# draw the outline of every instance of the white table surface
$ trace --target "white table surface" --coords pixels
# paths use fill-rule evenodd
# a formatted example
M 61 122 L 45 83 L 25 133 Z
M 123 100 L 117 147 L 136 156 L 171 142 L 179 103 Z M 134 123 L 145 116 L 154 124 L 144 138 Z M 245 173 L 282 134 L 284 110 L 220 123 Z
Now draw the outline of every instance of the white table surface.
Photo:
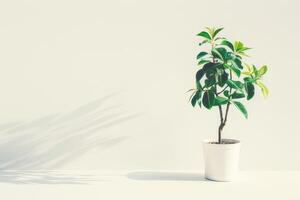
M 233 182 L 215 182 L 204 179 L 203 174 L 198 172 L 168 171 L 137 171 L 127 172 L 80 171 L 71 171 L 0 171 L 0 198 L 4 200 L 18 199 L 19 200 L 76 200 L 80 199 L 85 200 L 106 200 L 117 199 L 128 200 L 173 200 L 177 199 L 188 200 L 198 200 L 203 199 L 208 200 L 212 199 L 221 200 L 251 200 L 263 199 L 268 200 L 300 200 L 300 171 L 267 171 L 241 172 L 239 181 Z

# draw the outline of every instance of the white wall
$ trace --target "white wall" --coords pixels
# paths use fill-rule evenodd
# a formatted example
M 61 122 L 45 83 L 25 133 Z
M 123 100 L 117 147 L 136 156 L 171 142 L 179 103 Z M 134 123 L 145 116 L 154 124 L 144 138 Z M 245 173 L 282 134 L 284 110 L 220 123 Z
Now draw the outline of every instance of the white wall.
M 83 1 L 59 0 L 46 1 L 36 0 L 0 1 L 0 89 L 1 93 L 0 106 L 0 169 L 131 169 L 190 170 L 203 169 L 201 141 L 206 138 L 213 138 L 217 136 L 218 115 L 216 110 L 212 112 L 193 108 L 187 103 L 188 95 L 184 92 L 193 86 L 196 67 L 195 56 L 199 50 L 197 45 L 198 39 L 195 35 L 206 26 L 225 26 L 224 34 L 230 38 L 241 40 L 253 48 L 251 61 L 257 65 L 266 64 L 271 68 L 265 80 L 270 90 L 270 96 L 265 101 L 259 94 L 247 106 L 250 115 L 248 120 L 244 120 L 241 114 L 234 110 L 230 113 L 228 125 L 224 131 L 224 136 L 242 140 L 241 169 L 249 169 L 300 170 L 300 165 L 299 96 L 298 82 L 300 69 L 298 61 L 300 40 L 299 15 L 298 9 L 300 5 L 297 0 L 262 1 L 258 0 L 249 1 L 227 0 L 218 1 L 184 0 L 147 1 L 143 0 L 87 0 Z

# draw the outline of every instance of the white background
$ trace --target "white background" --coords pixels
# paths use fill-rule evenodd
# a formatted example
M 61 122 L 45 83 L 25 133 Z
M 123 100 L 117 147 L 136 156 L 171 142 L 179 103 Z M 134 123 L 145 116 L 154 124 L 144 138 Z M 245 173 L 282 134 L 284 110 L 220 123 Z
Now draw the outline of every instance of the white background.
M 97 0 L 63 0 L 41 1 L 25 0 L 0 1 L 0 125 L 0 169 L 120 169 L 139 170 L 144 169 L 167 170 L 201 170 L 203 162 L 201 143 L 204 138 L 217 138 L 218 115 L 217 110 L 212 111 L 193 109 L 188 102 L 188 95 L 184 92 L 193 86 L 195 73 L 197 69 L 195 57 L 199 51 L 197 34 L 206 26 L 220 26 L 225 27 L 223 34 L 230 39 L 243 41 L 251 48 L 251 62 L 258 65 L 268 64 L 270 70 L 264 81 L 270 90 L 270 96 L 264 100 L 258 90 L 254 100 L 246 103 L 250 118 L 246 121 L 239 112 L 233 109 L 229 116 L 229 121 L 224 130 L 224 137 L 240 139 L 242 143 L 241 162 L 241 170 L 300 170 L 300 165 L 299 96 L 298 84 L 300 68 L 298 60 L 300 40 L 298 1 L 263 1 L 259 0 L 247 1 L 230 0 L 212 1 L 156 0 L 152 1 L 124 0 L 101 1 Z

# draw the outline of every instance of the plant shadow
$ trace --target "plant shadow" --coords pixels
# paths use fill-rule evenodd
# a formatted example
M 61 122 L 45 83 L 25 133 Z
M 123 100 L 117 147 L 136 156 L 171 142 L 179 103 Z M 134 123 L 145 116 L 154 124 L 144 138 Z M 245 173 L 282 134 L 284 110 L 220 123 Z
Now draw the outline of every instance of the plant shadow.
M 52 171 L 46 170 L 48 171 L 36 170 L 2 170 L 4 171 L 0 171 L 0 182 L 2 183 L 21 184 L 82 184 L 89 184 L 93 182 L 100 181 L 104 181 L 91 174 L 75 173 L 74 172 L 70 173 L 64 173 L 61 171 Z
M 127 174 L 126 177 L 133 180 L 144 181 L 208 181 L 204 176 L 203 174 L 199 173 L 178 172 L 169 172 L 149 171 L 138 171 L 136 172 L 132 172 Z
M 116 127 L 123 123 L 139 117 L 140 113 L 128 113 L 123 111 L 121 105 L 111 105 L 112 100 L 116 95 L 110 94 L 81 106 L 66 113 L 58 113 L 52 114 L 33 120 L 18 122 L 10 122 L 0 126 L 0 170 L 42 170 L 57 169 L 79 158 L 90 151 L 97 149 L 103 151 L 127 140 L 130 138 L 118 129 L 110 129 Z

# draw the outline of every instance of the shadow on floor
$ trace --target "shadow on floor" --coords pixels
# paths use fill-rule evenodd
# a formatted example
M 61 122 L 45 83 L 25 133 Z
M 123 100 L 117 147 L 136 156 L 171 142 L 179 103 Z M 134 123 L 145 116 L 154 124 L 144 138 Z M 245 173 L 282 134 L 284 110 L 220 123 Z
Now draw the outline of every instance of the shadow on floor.
M 65 173 L 54 171 L 44 171 L 36 170 L 38 171 L 24 170 L 3 170 L 5 171 L 0 171 L 0 181 L 1 183 L 22 184 L 89 184 L 96 181 L 100 181 L 102 180 L 98 179 L 92 175 L 87 174 L 69 173 Z
M 123 142 L 130 138 L 124 134 L 120 128 L 116 129 L 111 129 L 114 127 L 119 127 L 121 123 L 127 122 L 140 116 L 140 114 L 123 111 L 121 105 L 114 105 L 111 103 L 117 95 L 111 94 L 98 99 L 81 106 L 69 112 L 53 114 L 33 120 L 21 122 L 13 122 L 0 125 L 0 169 L 26 170 L 57 169 L 79 158 L 90 151 L 97 149 L 98 152 L 105 150 Z
M 127 174 L 126 177 L 130 179 L 142 181 L 208 181 L 204 176 L 203 174 L 199 173 L 195 173 L 175 172 L 164 172 L 146 171 L 140 171 L 136 172 L 132 172 Z

